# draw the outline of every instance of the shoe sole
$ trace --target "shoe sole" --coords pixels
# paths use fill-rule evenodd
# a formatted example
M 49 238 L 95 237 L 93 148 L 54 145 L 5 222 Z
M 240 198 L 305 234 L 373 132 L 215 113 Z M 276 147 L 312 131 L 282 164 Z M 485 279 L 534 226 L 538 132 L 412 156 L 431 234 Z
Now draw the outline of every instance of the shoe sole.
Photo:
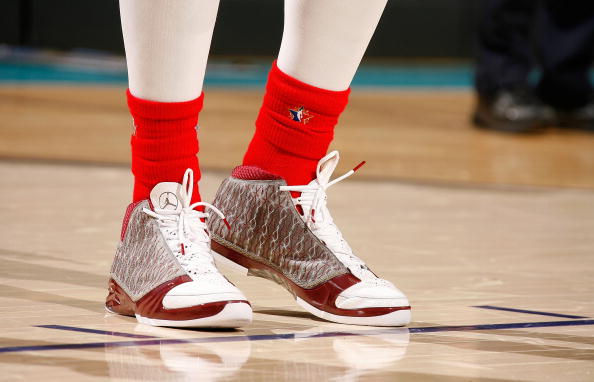
M 329 321 L 339 323 L 352 325 L 373 326 L 404 326 L 411 322 L 411 311 L 410 306 L 406 307 L 399 307 L 387 314 L 359 316 L 348 316 L 338 315 L 318 309 L 303 299 L 299 297 L 291 287 L 285 283 L 279 283 L 294 295 L 296 303 L 308 312 L 317 317 Z M 251 274 L 248 268 L 236 262 L 213 250 L 210 250 L 217 264 L 227 268 L 234 272 L 245 276 L 252 275 L 268 279 L 270 279 L 259 275 Z M 278 282 L 278 277 L 271 280 Z M 266 265 L 260 264 L 264 267 Z
M 111 278 L 109 284 L 109 293 L 107 297 L 105 307 L 108 312 L 128 316 L 135 316 L 139 323 L 155 326 L 205 328 L 235 328 L 245 326 L 252 322 L 252 310 L 250 304 L 245 300 L 219 301 L 184 308 L 166 309 L 162 306 L 162 300 L 168 291 L 181 283 L 176 279 L 160 285 L 136 302 L 132 300 L 129 295 Z M 139 314 L 138 311 L 150 313 L 156 317 Z
M 320 310 L 298 297 L 296 299 L 297 304 L 307 311 L 315 316 L 325 320 L 345 324 L 367 326 L 386 326 L 390 327 L 395 326 L 404 326 L 410 323 L 411 319 L 411 309 L 399 310 L 383 315 L 375 316 L 359 317 L 341 316 Z
M 233 328 L 242 327 L 250 324 L 252 320 L 252 311 L 250 306 L 245 303 L 227 303 L 221 312 L 212 316 L 189 320 L 167 320 L 150 318 L 135 314 L 136 319 L 140 323 L 153 326 L 176 327 L 199 328 Z

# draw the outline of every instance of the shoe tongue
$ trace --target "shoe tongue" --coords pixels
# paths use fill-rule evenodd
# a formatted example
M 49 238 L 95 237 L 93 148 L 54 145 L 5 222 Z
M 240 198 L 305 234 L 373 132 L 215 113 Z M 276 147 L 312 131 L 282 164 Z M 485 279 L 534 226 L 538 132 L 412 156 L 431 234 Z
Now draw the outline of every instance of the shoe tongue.
M 155 211 L 162 211 L 181 212 L 182 208 L 181 196 L 182 185 L 174 182 L 162 182 L 155 186 L 150 193 L 150 199 Z

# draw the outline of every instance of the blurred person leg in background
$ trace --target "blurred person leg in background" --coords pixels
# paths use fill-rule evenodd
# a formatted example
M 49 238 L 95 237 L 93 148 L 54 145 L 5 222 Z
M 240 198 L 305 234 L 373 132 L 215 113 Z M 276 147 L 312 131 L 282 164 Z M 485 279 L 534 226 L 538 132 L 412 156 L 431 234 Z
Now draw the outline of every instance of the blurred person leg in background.
M 546 109 L 536 96 L 529 82 L 529 74 L 535 66 L 535 48 L 533 42 L 535 16 L 538 2 L 533 0 L 483 0 L 479 23 L 479 48 L 475 82 L 475 87 L 478 94 L 478 104 L 473 118 L 476 125 L 481 127 L 510 132 L 534 132 L 544 126 L 543 114 Z
M 537 43 L 543 73 L 537 86 L 537 94 L 542 101 L 554 108 L 555 112 L 554 124 L 562 127 L 584 129 L 594 131 L 594 90 L 591 79 L 592 64 L 594 63 L 594 1 L 573 1 L 545 0 L 537 13 Z
M 543 127 L 558 124 L 568 127 L 586 127 L 592 124 L 592 87 L 589 77 L 593 54 L 594 38 L 594 15 L 592 2 L 562 2 L 557 0 L 541 1 L 519 0 L 483 0 L 479 31 L 479 56 L 477 64 L 475 85 L 478 96 L 478 103 L 473 118 L 475 124 L 480 127 L 511 132 L 529 132 L 540 131 Z M 537 87 L 529 82 L 530 73 L 538 67 L 543 71 Z

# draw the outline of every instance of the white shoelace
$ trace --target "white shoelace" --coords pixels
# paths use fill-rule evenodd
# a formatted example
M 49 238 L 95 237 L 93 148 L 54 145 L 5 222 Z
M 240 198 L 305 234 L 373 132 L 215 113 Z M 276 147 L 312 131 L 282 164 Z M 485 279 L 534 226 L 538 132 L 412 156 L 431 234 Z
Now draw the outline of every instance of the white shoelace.
M 143 207 L 143 212 L 157 220 L 160 229 L 169 247 L 176 257 L 182 267 L 191 277 L 210 275 L 214 276 L 212 281 L 222 277 L 216 267 L 210 249 L 210 239 L 205 221 L 210 217 L 209 213 L 198 211 L 194 209 L 201 206 L 209 209 L 216 213 L 225 223 L 229 229 L 228 223 L 221 211 L 209 203 L 201 202 L 190 204 L 193 190 L 193 170 L 187 169 L 184 176 L 179 198 L 182 207 L 180 211 L 170 210 L 160 210 L 156 212 Z
M 354 174 L 365 162 L 362 162 L 354 168 L 343 175 L 331 181 L 325 181 L 319 177 L 308 185 L 288 186 L 282 186 L 278 189 L 282 191 L 288 191 L 301 192 L 300 196 L 293 198 L 293 204 L 301 206 L 303 213 L 303 219 L 311 230 L 334 254 L 353 274 L 363 280 L 370 281 L 376 283 L 387 283 L 387 281 L 376 277 L 367 267 L 364 261 L 355 255 L 346 241 L 343 237 L 341 232 L 334 222 L 332 217 L 327 207 L 327 189 Z

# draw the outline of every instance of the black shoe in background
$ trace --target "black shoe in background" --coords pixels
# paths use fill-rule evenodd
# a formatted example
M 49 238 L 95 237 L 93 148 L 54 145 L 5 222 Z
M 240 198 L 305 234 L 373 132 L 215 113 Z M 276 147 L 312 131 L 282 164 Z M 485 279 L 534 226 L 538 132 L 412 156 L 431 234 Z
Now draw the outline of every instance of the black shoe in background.
M 584 106 L 572 109 L 555 109 L 555 115 L 556 125 L 563 128 L 585 130 L 594 132 L 594 96 L 592 96 L 589 102 Z
M 501 90 L 489 97 L 479 95 L 478 102 L 473 118 L 473 122 L 477 127 L 481 128 L 514 133 L 528 133 L 541 132 L 552 118 L 552 110 L 538 99 L 530 89 L 513 89 Z

